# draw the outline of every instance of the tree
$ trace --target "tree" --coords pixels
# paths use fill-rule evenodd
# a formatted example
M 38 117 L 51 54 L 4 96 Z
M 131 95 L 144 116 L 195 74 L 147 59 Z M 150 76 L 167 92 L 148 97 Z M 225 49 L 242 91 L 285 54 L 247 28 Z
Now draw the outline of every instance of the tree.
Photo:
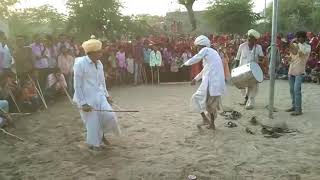
M 243 33 L 250 29 L 259 18 L 260 20 L 260 15 L 253 12 L 253 4 L 252 0 L 216 0 L 208 9 L 207 16 L 209 23 L 213 25 L 219 32 L 238 33 Z
M 123 20 L 120 11 L 121 3 L 117 0 L 67 0 L 67 6 L 69 10 L 69 18 L 68 29 L 83 38 L 89 38 L 90 34 L 94 34 L 100 36 L 107 36 L 105 37 L 111 36 L 117 33 L 121 26 L 123 28 Z
M 66 19 L 65 15 L 59 13 L 56 9 L 48 5 L 44 5 L 36 8 L 28 8 L 11 12 L 8 21 L 9 26 L 12 35 L 28 35 L 36 33 L 56 33 L 61 32 L 65 29 Z
M 295 32 L 300 30 L 313 31 L 319 31 L 320 29 L 320 25 L 319 21 L 320 17 L 320 8 L 317 4 L 318 0 L 298 0 L 294 1 L 288 0 L 283 0 L 279 1 L 279 12 L 278 25 L 279 31 L 288 32 Z M 270 3 L 267 9 L 267 18 L 270 23 L 272 19 L 272 3 Z
M 193 5 L 196 0 L 178 0 L 179 4 L 184 5 L 186 7 L 189 17 L 190 21 L 192 25 L 192 31 L 196 30 L 197 26 L 195 17 L 193 9 Z
M 9 10 L 10 6 L 11 6 L 18 2 L 18 0 L 1 0 L 0 7 L 0 19 L 3 18 L 8 18 L 9 14 Z

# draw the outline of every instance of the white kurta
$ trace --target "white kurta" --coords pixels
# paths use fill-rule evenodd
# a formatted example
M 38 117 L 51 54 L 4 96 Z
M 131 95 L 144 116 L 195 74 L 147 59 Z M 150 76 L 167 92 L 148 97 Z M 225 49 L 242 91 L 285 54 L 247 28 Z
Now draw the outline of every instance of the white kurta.
M 80 57 L 75 60 L 74 71 L 74 86 L 75 90 L 74 99 L 80 109 L 84 104 L 88 104 L 96 110 L 112 110 L 112 108 L 108 102 L 107 99 L 109 96 L 108 92 L 106 88 L 105 80 L 102 63 L 98 61 L 96 66 L 88 56 L 83 56 L 85 57 Z M 101 145 L 103 134 L 110 133 L 117 135 L 119 135 L 120 131 L 115 113 L 111 112 L 99 112 L 95 111 L 89 112 L 80 111 L 81 117 L 86 127 L 87 132 L 87 136 L 86 141 L 88 145 L 96 146 L 97 147 Z
M 203 69 L 195 78 L 198 82 L 201 78 L 202 81 L 198 89 L 192 97 L 191 102 L 191 109 L 193 112 L 197 112 L 201 113 L 206 111 L 206 103 L 207 95 L 214 96 L 222 96 L 225 90 L 225 81 L 223 64 L 222 60 L 217 51 L 211 48 L 205 47 L 200 50 L 198 54 L 197 54 L 186 62 L 185 61 L 184 65 L 189 66 L 197 63 L 203 60 Z
M 241 66 L 249 63 L 254 62 L 258 63 L 259 57 L 263 57 L 264 56 L 263 51 L 261 45 L 256 44 L 252 49 L 251 51 L 247 42 L 240 44 L 237 54 L 236 59 L 240 60 L 239 65 Z M 247 104 L 247 106 L 254 106 L 255 102 L 254 98 L 255 98 L 258 92 L 258 83 L 257 83 L 250 85 L 250 86 L 243 90 L 241 90 L 241 92 L 243 96 L 247 96 L 249 98 Z

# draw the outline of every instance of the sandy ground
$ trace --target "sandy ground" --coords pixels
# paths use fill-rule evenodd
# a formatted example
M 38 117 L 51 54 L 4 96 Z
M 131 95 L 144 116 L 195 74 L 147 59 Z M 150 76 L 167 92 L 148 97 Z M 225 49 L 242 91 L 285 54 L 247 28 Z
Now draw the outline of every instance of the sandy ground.
M 197 87 L 192 87 L 187 84 L 114 88 L 111 92 L 117 105 L 125 109 L 136 109 L 142 111 L 134 118 L 125 114 L 118 114 L 123 133 L 122 137 L 114 137 L 110 139 L 113 145 L 105 151 L 100 153 L 89 152 L 84 145 L 84 131 L 82 122 L 77 111 L 72 108 L 67 100 L 63 100 L 51 106 L 47 112 L 35 114 L 15 121 L 16 127 L 8 130 L 24 138 L 26 142 L 21 142 L 0 133 L 0 179 L 25 180 L 160 180 L 184 180 L 190 174 L 196 175 L 199 180 L 241 179 L 256 180 L 290 179 L 315 180 L 320 179 L 320 112 L 320 86 L 306 83 L 303 88 L 304 115 L 300 117 L 291 117 L 284 111 L 290 104 L 287 81 L 277 81 L 275 105 L 280 110 L 275 115 L 275 120 L 268 120 L 265 107 L 268 97 L 268 82 L 261 84 L 256 109 L 251 111 L 246 111 L 241 107 L 237 105 L 241 100 L 238 90 L 233 87 L 228 87 L 228 95 L 223 98 L 223 104 L 243 113 L 243 117 L 236 122 L 240 126 L 232 129 L 224 127 L 225 120 L 222 116 L 218 117 L 216 131 L 207 130 L 199 131 L 195 125 L 201 121 L 200 115 L 188 113 L 189 99 Z M 268 139 L 263 137 L 258 126 L 251 126 L 248 121 L 253 116 L 257 116 L 259 121 L 266 122 L 286 121 L 289 127 L 299 129 L 300 133 L 288 134 L 277 139 Z M 244 131 L 245 127 L 249 127 L 258 134 L 252 136 Z

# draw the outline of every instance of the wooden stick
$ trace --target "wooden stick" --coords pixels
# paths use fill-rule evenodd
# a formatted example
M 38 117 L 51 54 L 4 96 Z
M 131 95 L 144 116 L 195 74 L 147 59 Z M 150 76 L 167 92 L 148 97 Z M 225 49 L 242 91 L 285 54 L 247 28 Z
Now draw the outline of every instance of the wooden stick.
M 4 109 L 0 108 L 0 111 L 8 118 L 9 122 L 11 122 L 12 124 L 13 120 L 13 119 L 11 115 L 13 114 L 9 114 L 11 113 L 5 111 Z
M 46 102 L 45 101 L 42 97 L 40 93 L 40 92 L 36 86 L 36 85 L 30 75 L 28 73 L 28 76 L 30 80 L 35 88 L 40 98 L 46 109 L 48 109 L 47 106 Z
M 38 80 L 36 80 L 37 84 L 39 88 L 39 92 L 41 93 L 42 98 L 45 105 L 46 109 L 48 109 L 48 107 L 45 100 L 41 87 Z
M 127 112 L 125 113 L 131 112 L 131 113 L 135 112 L 139 112 L 140 111 L 131 110 L 133 111 L 125 110 L 100 110 L 94 109 L 91 111 L 102 112 Z M 83 110 L 81 107 L 80 110 Z
M 9 89 L 8 91 L 13 101 L 16 106 L 19 113 L 21 113 L 21 111 L 19 107 L 13 94 L 11 90 Z
M 7 114 L 14 115 L 31 115 L 33 113 L 9 113 Z
M 64 86 L 62 86 L 64 91 L 66 94 L 71 104 L 73 105 L 73 102 L 71 97 L 68 92 Z
M 148 85 L 148 82 L 146 70 L 145 66 L 143 65 L 142 69 L 143 71 L 143 77 L 146 85 L 147 83 Z
M 157 70 L 158 76 L 158 84 L 160 84 L 160 76 L 159 78 L 160 74 L 159 70 L 160 68 L 158 66 Z
M 151 66 L 151 71 L 152 83 L 153 86 L 154 82 L 154 77 L 152 76 L 154 76 L 153 72 L 153 68 Z
M 119 110 L 121 110 L 121 108 L 117 105 L 113 103 L 112 105 L 114 106 Z M 130 116 L 132 116 L 130 117 L 137 118 L 135 116 L 129 113 L 126 114 Z
M 15 135 L 8 132 L 2 128 L 0 128 L 0 129 L 3 133 L 15 138 L 21 141 L 25 141 L 23 139 Z

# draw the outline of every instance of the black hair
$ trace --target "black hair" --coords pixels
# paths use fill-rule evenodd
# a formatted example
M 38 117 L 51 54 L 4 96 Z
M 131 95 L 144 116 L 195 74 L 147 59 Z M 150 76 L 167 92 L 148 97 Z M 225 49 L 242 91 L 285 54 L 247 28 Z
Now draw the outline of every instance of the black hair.
M 296 34 L 296 38 L 303 38 L 305 41 L 307 38 L 307 33 L 304 31 L 298 31 Z

